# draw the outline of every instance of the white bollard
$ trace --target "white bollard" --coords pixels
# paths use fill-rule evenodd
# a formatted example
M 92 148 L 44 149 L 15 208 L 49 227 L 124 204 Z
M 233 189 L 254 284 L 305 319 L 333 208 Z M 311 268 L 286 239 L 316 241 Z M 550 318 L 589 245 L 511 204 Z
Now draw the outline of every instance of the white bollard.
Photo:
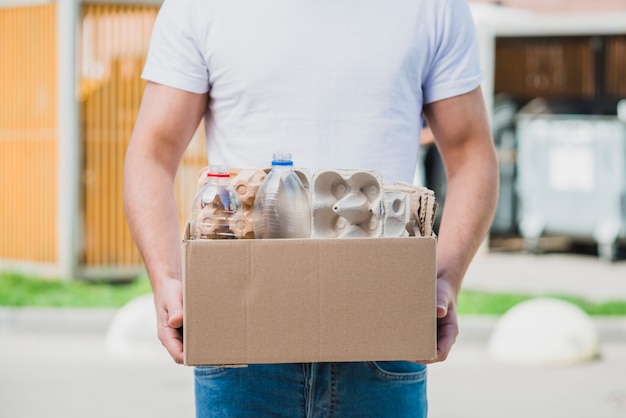
M 568 302 L 552 298 L 535 298 L 519 304 L 509 310 L 497 322 L 488 342 L 488 353 L 494 361 L 508 364 L 534 366 L 556 366 L 569 365 L 590 360 L 598 356 L 599 346 L 599 337 L 596 327 L 588 315 L 578 307 Z
M 106 346 L 108 351 L 115 356 L 135 361 L 172 361 L 167 352 L 158 339 L 157 334 L 156 316 L 153 298 L 153 294 L 146 294 L 130 301 L 119 310 L 110 323 L 106 336 Z

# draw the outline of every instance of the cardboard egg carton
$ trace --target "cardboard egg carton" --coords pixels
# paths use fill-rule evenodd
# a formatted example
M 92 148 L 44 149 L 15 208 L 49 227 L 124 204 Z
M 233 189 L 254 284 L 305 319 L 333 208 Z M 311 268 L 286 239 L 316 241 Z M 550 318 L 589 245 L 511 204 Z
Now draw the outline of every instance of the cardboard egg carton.
M 383 216 L 384 194 L 382 188 L 382 179 L 380 173 L 373 171 L 343 170 L 322 170 L 313 174 L 311 191 L 312 227 L 312 238 L 336 237 L 340 238 L 353 237 L 378 237 L 382 235 L 383 227 Z
M 384 237 L 406 237 L 410 236 L 407 226 L 410 222 L 411 207 L 409 194 L 402 191 L 390 191 L 384 189 L 385 185 L 383 183 L 384 197 L 384 203 L 383 234 Z
M 409 217 L 406 227 L 409 236 L 435 236 L 434 227 L 435 217 L 438 205 L 435 199 L 434 191 L 427 188 L 403 182 L 398 182 L 394 184 L 385 183 L 383 186 L 385 193 L 401 193 L 406 195 L 408 199 Z
M 247 239 L 254 239 L 253 222 L 253 210 L 255 197 L 262 183 L 266 176 L 266 173 L 260 170 L 250 169 L 234 170 L 231 174 L 231 183 L 236 192 L 239 197 L 240 202 L 243 208 L 243 221 L 235 220 L 236 225 L 234 229 L 238 238 Z
M 311 191 L 312 211 L 312 238 L 333 237 L 345 238 L 350 237 L 386 237 L 435 236 L 433 229 L 437 205 L 433 191 L 423 187 L 401 182 L 391 184 L 382 182 L 382 176 L 376 171 L 342 170 L 323 170 L 313 174 Z
M 195 226 L 194 231 L 193 238 L 198 239 L 225 239 L 236 238 L 241 238 L 246 232 L 246 223 L 244 214 L 240 212 L 233 216 L 218 205 L 208 205 L 196 212 L 196 219 L 191 219 Z

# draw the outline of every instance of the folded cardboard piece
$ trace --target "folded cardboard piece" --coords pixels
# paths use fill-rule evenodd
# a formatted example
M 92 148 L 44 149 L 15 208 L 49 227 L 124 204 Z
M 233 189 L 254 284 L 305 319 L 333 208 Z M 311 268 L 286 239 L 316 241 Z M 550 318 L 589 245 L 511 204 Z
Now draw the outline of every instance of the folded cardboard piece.
M 433 359 L 436 355 L 436 238 L 430 237 L 322 239 L 228 240 L 189 240 L 189 230 L 187 226 L 183 241 L 184 360 L 186 365 L 230 365 L 272 363 L 348 361 L 421 360 Z

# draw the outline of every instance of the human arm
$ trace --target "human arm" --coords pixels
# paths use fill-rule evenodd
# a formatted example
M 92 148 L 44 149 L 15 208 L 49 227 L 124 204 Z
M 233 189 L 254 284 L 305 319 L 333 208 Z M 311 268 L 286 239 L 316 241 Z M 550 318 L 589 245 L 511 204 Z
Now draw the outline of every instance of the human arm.
M 456 306 L 464 275 L 471 261 L 487 234 L 495 212 L 499 185 L 498 166 L 486 110 L 481 90 L 477 88 L 471 92 L 425 105 L 424 112 L 445 166 L 447 178 L 446 200 L 439 230 L 437 253 L 437 307 L 438 329 L 437 357 L 433 362 L 446 360 L 459 332 Z
M 180 241 L 177 207 L 173 191 L 175 176 L 180 161 L 207 107 L 207 94 L 194 94 L 155 83 L 147 82 L 140 109 L 126 154 L 124 170 L 124 202 L 127 221 L 132 235 L 143 258 L 153 290 L 157 317 L 157 330 L 159 339 L 177 363 L 183 363 L 183 352 L 182 339 L 178 330 L 183 324 Z

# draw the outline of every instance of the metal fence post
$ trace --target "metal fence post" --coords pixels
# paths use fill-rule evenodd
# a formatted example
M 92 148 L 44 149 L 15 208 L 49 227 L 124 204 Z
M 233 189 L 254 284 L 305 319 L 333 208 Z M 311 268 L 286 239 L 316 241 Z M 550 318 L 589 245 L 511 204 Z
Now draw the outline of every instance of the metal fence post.
M 58 196 L 57 230 L 58 254 L 57 260 L 58 273 L 61 278 L 70 279 L 75 276 L 78 260 L 79 207 L 80 161 L 79 105 L 77 98 L 76 55 L 77 30 L 80 4 L 78 0 L 57 0 L 57 11 L 58 27 L 57 31 L 58 53 Z

